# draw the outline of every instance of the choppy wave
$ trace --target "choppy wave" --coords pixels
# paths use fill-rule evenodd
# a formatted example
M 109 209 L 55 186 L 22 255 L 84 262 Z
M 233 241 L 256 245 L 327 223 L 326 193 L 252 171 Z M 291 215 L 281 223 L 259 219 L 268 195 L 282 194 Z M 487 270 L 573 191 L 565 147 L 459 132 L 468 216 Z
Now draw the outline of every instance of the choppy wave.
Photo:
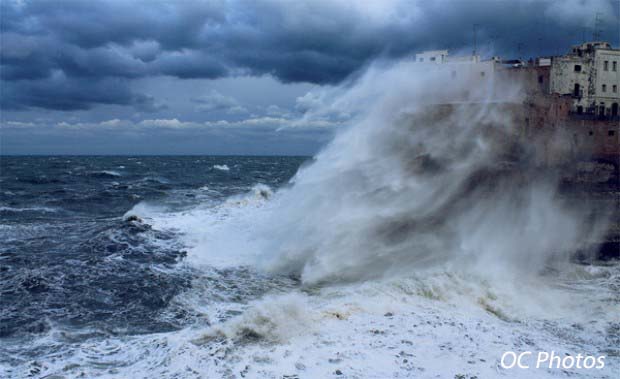
M 0 206 L 0 212 L 12 213 L 31 212 L 40 212 L 49 213 L 58 212 L 58 209 L 49 207 L 38 206 L 28 207 L 20 207 Z
M 217 170 L 224 171 L 229 171 L 230 169 L 227 165 L 223 164 L 225 165 L 214 165 L 213 168 Z
M 90 173 L 91 176 L 100 177 L 118 177 L 122 176 L 121 173 L 118 172 L 113 170 L 103 170 L 99 171 L 95 171 Z

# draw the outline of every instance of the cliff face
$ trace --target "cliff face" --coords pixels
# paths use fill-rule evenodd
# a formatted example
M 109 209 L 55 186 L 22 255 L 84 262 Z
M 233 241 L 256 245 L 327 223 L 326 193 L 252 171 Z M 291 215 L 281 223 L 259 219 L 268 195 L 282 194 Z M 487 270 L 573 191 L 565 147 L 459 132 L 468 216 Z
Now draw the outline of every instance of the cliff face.
M 589 241 L 590 246 L 589 251 L 580 251 L 574 256 L 582 261 L 620 259 L 620 121 L 612 119 L 603 119 L 570 113 L 572 98 L 563 96 L 529 94 L 522 104 L 517 104 L 511 111 L 521 146 L 531 153 L 537 166 L 552 169 L 560 175 L 560 194 L 569 202 L 594 203 L 599 210 L 601 217 L 609 217 L 609 227 L 606 234 L 598 241 Z
M 592 160 L 586 160 L 568 162 L 562 168 L 563 175 L 560 184 L 562 196 L 569 202 L 593 203 L 608 217 L 608 225 L 607 232 L 598 240 L 589 242 L 591 251 L 578 251 L 575 257 L 580 260 L 587 262 L 593 259 L 602 260 L 620 259 L 620 180 L 618 172 L 618 166 L 603 160 Z
M 488 164 L 465 182 L 467 191 L 493 192 L 499 188 L 498 183 L 509 177 L 511 183 L 526 185 L 536 178 L 549 177 L 557 186 L 557 195 L 569 208 L 575 205 L 588 204 L 593 211 L 590 221 L 605 219 L 608 223 L 607 231 L 590 241 L 584 241 L 584 246 L 574 253 L 574 258 L 585 263 L 600 260 L 620 259 L 620 181 L 619 172 L 620 146 L 618 142 L 619 126 L 614 121 L 577 118 L 569 113 L 571 98 L 530 95 L 521 102 L 477 102 L 433 105 L 425 112 L 406 119 L 409 124 L 428 124 L 437 126 L 435 132 L 441 134 L 447 141 L 457 138 L 459 125 L 464 119 L 475 120 L 479 134 L 479 141 L 488 153 Z M 409 152 L 403 158 L 409 165 L 413 174 L 433 175 L 442 169 L 446 157 L 426 149 L 415 150 L 403 149 Z
M 536 163 L 542 167 L 554 168 L 560 175 L 560 194 L 569 202 L 594 203 L 599 210 L 601 217 L 609 217 L 608 231 L 601 239 L 589 242 L 590 247 L 576 253 L 575 258 L 582 261 L 620 259 L 620 122 L 612 119 L 600 119 L 570 113 L 572 99 L 568 97 L 529 95 L 523 103 L 513 110 L 516 128 L 519 130 L 520 144 L 529 148 L 533 153 Z
M 620 122 L 613 119 L 599 119 L 570 113 L 572 101 L 570 97 L 551 95 L 543 95 L 528 93 L 522 99 L 488 102 L 482 101 L 454 104 L 440 104 L 431 106 L 426 114 L 424 122 L 432 122 L 449 117 L 472 117 L 480 112 L 497 112 L 501 117 L 487 120 L 486 131 L 487 137 L 505 150 L 507 145 L 518 147 L 519 153 L 511 158 L 521 161 L 526 153 L 533 164 L 543 166 L 575 166 L 578 162 L 599 161 L 613 166 L 617 172 L 620 161 Z
M 620 152 L 620 121 L 612 119 L 603 119 L 570 113 L 572 98 L 563 96 L 547 95 L 545 96 L 528 96 L 515 112 L 514 116 L 517 127 L 521 129 L 521 136 L 527 140 L 533 138 L 543 145 L 538 146 L 542 161 L 546 164 L 565 164 L 583 160 L 599 160 L 606 161 L 617 167 L 619 162 Z

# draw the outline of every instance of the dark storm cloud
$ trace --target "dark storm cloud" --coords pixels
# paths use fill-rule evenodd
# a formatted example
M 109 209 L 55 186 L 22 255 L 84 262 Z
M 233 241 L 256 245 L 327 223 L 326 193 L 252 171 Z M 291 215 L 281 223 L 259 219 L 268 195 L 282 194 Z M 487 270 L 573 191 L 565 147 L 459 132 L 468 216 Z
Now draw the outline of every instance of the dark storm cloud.
M 1 3 L 2 49 L 0 53 L 2 85 L 7 89 L 2 92 L 2 104 L 13 108 L 86 109 L 96 104 L 120 104 L 155 109 L 148 96 L 133 93 L 126 82 L 136 78 L 165 75 L 186 79 L 269 74 L 284 82 L 337 83 L 377 56 L 398 57 L 426 48 L 459 48 L 472 45 L 472 24 L 478 24 L 478 42 L 505 54 L 561 53 L 572 43 L 579 42 L 584 34 L 590 35 L 595 12 L 601 12 L 601 28 L 604 38 L 618 45 L 618 2 L 613 0 L 523 1 L 370 1 L 354 2 L 332 1 L 186 1 L 164 2 L 142 1 L 7 1 Z
M 131 91 L 127 83 L 117 78 L 97 78 L 90 80 L 86 83 L 80 79 L 66 77 L 59 75 L 37 80 L 6 81 L 3 85 L 0 108 L 7 110 L 19 110 L 28 107 L 35 107 L 67 111 L 88 109 L 97 104 L 132 105 L 138 110 L 146 112 L 152 112 L 162 109 L 160 105 L 155 104 L 154 99 L 149 96 Z

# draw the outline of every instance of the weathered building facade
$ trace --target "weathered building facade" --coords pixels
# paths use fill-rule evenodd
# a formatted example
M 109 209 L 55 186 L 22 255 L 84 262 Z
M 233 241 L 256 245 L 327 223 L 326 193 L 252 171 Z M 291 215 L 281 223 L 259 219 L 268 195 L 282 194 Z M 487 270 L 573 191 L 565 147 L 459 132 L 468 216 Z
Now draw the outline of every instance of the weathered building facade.
M 593 115 L 602 118 L 617 118 L 620 114 L 619 108 L 620 98 L 620 50 L 612 48 L 608 42 L 588 42 L 572 48 L 568 55 L 553 58 L 552 63 L 550 93 L 570 96 L 574 99 L 572 111 L 577 114 Z
M 553 163 L 576 159 L 601 159 L 613 163 L 616 167 L 620 165 L 620 118 L 618 107 L 620 100 L 620 50 L 614 49 L 606 42 L 584 44 L 573 47 L 570 54 L 564 56 L 523 61 L 519 60 L 502 60 L 495 57 L 489 60 L 480 60 L 478 56 L 451 57 L 446 49 L 416 54 L 416 62 L 428 65 L 429 70 L 439 70 L 454 81 L 462 74 L 468 78 L 468 85 L 486 89 L 475 96 L 464 94 L 469 102 L 490 101 L 498 105 L 504 103 L 505 109 L 518 127 L 518 133 L 525 141 L 537 139 L 537 157 L 540 162 Z M 514 90 L 520 94 L 515 97 Z

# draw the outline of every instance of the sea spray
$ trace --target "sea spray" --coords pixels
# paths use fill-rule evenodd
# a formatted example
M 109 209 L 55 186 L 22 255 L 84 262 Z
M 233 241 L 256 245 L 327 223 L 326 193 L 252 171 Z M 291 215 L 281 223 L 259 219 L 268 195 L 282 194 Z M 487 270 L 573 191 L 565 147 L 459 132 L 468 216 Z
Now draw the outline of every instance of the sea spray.
M 280 295 L 271 295 L 252 303 L 244 313 L 222 324 L 214 326 L 194 342 L 203 343 L 215 338 L 222 337 L 238 341 L 262 339 L 272 342 L 285 342 L 292 338 L 309 332 L 313 325 L 312 311 L 306 295 L 300 293 L 293 292 Z
M 293 188 L 280 191 L 261 232 L 266 235 L 257 264 L 269 271 L 299 275 L 305 283 L 344 281 L 408 274 L 415 270 L 456 262 L 457 267 L 502 278 L 538 274 L 549 266 L 564 263 L 581 244 L 604 229 L 604 217 L 591 222 L 592 209 L 576 206 L 566 207 L 556 194 L 556 172 L 536 165 L 529 152 L 536 143 L 533 139 L 524 144 L 517 137 L 519 127 L 506 104 L 520 103 L 524 95 L 517 83 L 502 83 L 497 78 L 485 85 L 476 85 L 475 72 L 467 66 L 453 65 L 437 71 L 406 62 L 388 66 L 373 66 L 357 81 L 332 90 L 329 104 L 313 111 L 312 117 L 334 114 L 337 104 L 341 113 L 355 114 L 350 127 L 344 128 L 316 158 L 315 162 L 297 173 Z M 456 72 L 456 80 L 450 80 L 450 71 Z

